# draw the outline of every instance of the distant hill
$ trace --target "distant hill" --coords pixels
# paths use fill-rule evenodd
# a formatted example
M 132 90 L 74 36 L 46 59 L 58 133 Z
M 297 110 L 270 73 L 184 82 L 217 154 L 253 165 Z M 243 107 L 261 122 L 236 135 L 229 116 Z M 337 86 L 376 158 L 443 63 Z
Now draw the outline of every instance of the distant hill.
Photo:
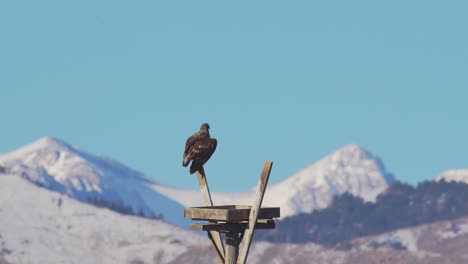
M 275 230 L 258 232 L 256 239 L 280 243 L 299 243 L 312 242 L 324 245 L 331 246 L 359 237 L 387 232 L 401 228 L 419 225 L 441 220 L 449 220 L 468 215 L 468 184 L 457 182 L 446 182 L 442 180 L 437 182 L 429 181 L 424 182 L 414 187 L 396 181 L 384 192 L 378 196 L 375 203 L 365 201 L 359 197 L 346 193 L 335 197 L 329 207 L 309 213 L 305 213 L 283 219 L 277 223 Z

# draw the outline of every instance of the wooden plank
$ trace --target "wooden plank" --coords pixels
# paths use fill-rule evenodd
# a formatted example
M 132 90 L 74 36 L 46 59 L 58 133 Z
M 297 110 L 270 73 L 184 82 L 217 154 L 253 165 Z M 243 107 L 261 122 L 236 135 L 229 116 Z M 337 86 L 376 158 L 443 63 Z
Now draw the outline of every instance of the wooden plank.
M 206 208 L 185 208 L 184 211 L 184 217 L 188 218 L 192 218 L 194 220 L 213 220 L 226 221 L 228 217 L 228 210 L 224 209 L 212 209 L 208 208 L 204 207 Z
M 248 223 L 201 223 L 197 224 L 191 224 L 190 227 L 191 230 L 200 231 L 215 231 L 224 233 L 231 232 L 235 232 L 239 233 L 244 231 L 244 230 L 248 229 Z M 255 229 L 273 229 L 275 228 L 275 224 L 274 220 L 267 220 L 269 221 L 261 222 L 257 222 L 255 225 Z
M 199 207 L 192 207 L 184 209 L 184 217 L 193 219 L 194 220 L 204 220 L 211 221 L 209 220 L 220 221 L 248 221 L 250 214 L 251 206 L 230 205 L 230 206 Z M 280 207 L 262 207 L 259 211 L 258 219 L 272 219 L 280 216 Z
M 239 250 L 239 256 L 238 254 L 237 264 L 245 264 L 246 262 L 250 247 L 255 228 L 254 227 L 258 217 L 259 210 L 261 206 L 268 181 L 272 166 L 272 162 L 264 162 L 264 164 L 259 182 L 258 184 L 256 193 L 257 195 L 256 199 L 251 209 L 250 214 L 248 226 L 244 234 L 243 242 Z
M 206 206 L 213 206 L 213 204 L 211 196 L 205 174 L 204 169 L 200 170 L 196 172 L 199 184 L 200 190 L 202 194 L 204 202 Z M 220 263 L 224 263 L 225 259 L 225 252 L 223 242 L 220 233 L 215 231 L 210 231 L 209 237 L 213 244 L 218 255 L 218 259 Z

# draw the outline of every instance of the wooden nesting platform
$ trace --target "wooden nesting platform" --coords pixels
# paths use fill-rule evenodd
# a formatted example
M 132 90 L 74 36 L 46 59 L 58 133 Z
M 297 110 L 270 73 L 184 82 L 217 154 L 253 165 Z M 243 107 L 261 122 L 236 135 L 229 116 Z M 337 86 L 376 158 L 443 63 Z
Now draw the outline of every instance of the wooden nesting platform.
M 184 209 L 184 216 L 193 220 L 204 220 L 209 222 L 207 223 L 197 223 L 189 225 L 191 230 L 204 231 L 216 231 L 225 233 L 230 232 L 234 232 L 238 233 L 248 229 L 248 224 L 251 208 L 251 206 L 245 205 L 222 205 L 224 206 L 202 207 L 192 207 Z M 275 229 L 275 224 L 273 218 L 277 218 L 280 217 L 280 207 L 261 207 L 258 213 L 258 217 L 254 229 Z
M 233 205 L 213 206 L 212 200 L 205 174 L 203 169 L 197 171 L 197 176 L 200 188 L 205 204 L 203 207 L 192 207 L 184 209 L 184 217 L 197 221 L 201 220 L 206 222 L 190 224 L 190 229 L 200 231 L 208 231 L 208 236 L 214 247 L 217 253 L 218 259 L 218 263 L 227 264 L 245 264 L 246 262 L 255 229 L 275 229 L 275 224 L 274 219 L 280 216 L 280 207 L 263 207 L 261 206 L 271 170 L 272 162 L 267 162 L 264 163 L 256 193 L 257 194 L 252 206 L 244 205 Z M 223 243 L 221 233 L 225 233 L 225 243 Z

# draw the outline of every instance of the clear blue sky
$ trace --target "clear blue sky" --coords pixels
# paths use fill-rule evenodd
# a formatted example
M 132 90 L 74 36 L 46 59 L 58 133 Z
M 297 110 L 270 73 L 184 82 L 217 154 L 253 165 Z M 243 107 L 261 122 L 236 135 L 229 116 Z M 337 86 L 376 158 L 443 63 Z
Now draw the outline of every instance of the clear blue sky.
M 88 151 L 107 155 L 149 175 L 162 183 L 178 187 L 197 188 L 197 182 L 180 163 L 186 138 L 198 129 L 202 122 L 210 122 L 212 136 L 218 138 L 218 149 L 205 167 L 213 190 L 245 190 L 255 185 L 264 160 L 274 160 L 271 182 L 278 182 L 343 145 L 353 143 L 363 146 L 383 159 L 388 169 L 403 181 L 412 183 L 431 178 L 443 170 L 468 166 L 468 1 L 149 1 L 0 1 L 0 101 L 1 137 L 0 152 L 7 152 L 47 135 L 55 136 Z

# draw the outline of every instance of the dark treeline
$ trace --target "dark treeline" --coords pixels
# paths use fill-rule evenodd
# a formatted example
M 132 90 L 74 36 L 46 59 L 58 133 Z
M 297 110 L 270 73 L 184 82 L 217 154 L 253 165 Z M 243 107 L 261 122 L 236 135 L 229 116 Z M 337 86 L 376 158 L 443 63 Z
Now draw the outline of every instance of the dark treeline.
M 287 218 L 278 222 L 275 230 L 261 231 L 256 233 L 257 239 L 275 242 L 286 242 L 297 243 L 312 242 L 330 246 L 358 237 L 390 231 L 395 229 L 429 223 L 440 220 L 446 220 L 468 215 L 468 184 L 442 181 L 438 182 L 426 181 L 416 187 L 398 182 L 393 183 L 386 191 L 378 196 L 375 203 L 365 202 L 360 198 L 347 193 L 335 197 L 329 207 L 306 214 L 301 214 Z
M 145 213 L 142 209 L 138 211 L 139 212 L 134 211 L 132 207 L 128 205 L 124 205 L 122 202 L 116 201 L 110 201 L 103 199 L 102 199 L 95 197 L 88 197 L 87 200 L 90 203 L 98 207 L 104 207 L 117 212 L 128 215 L 133 215 L 147 218 L 156 219 L 163 219 L 163 215 L 161 214 L 156 215 L 154 214 L 149 214 L 151 215 L 145 214 Z

